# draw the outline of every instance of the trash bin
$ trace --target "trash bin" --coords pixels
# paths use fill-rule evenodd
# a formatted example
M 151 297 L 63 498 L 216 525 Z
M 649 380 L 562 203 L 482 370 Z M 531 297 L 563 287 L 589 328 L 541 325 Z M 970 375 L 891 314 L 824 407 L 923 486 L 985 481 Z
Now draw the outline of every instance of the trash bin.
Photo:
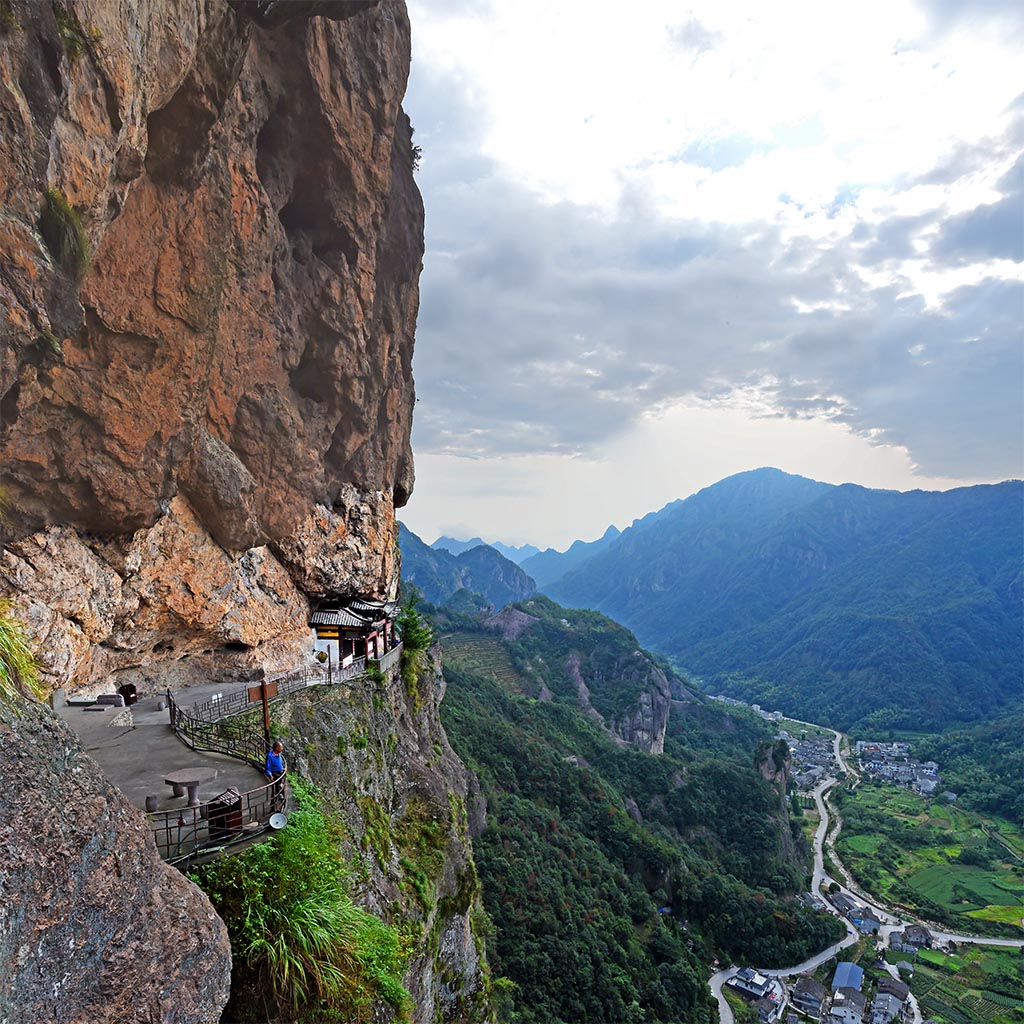
M 208 803 L 206 810 L 208 822 L 210 840 L 224 840 L 239 837 L 242 832 L 242 822 L 241 797 L 237 788 L 231 787 Z
M 127 683 L 119 687 L 117 691 L 124 699 L 125 706 L 136 704 L 138 699 L 137 694 L 137 688 L 135 684 Z

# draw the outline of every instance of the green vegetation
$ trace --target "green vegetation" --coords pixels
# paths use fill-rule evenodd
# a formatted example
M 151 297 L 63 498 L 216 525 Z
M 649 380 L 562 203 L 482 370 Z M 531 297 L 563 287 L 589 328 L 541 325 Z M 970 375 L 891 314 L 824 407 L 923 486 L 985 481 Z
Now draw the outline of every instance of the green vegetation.
M 39 698 L 43 695 L 36 666 L 23 625 L 14 615 L 10 601 L 0 600 L 0 703 L 12 702 L 16 697 L 33 696 Z
M 89 266 L 89 245 L 79 214 L 71 207 L 63 193 L 58 188 L 50 188 L 45 191 L 40 215 L 39 226 L 40 233 L 55 262 L 67 273 L 77 279 L 83 277 Z
M 455 658 L 472 669 L 473 662 L 488 675 L 488 660 L 497 671 L 497 677 L 525 694 L 537 697 L 546 686 L 554 700 L 576 707 L 579 699 L 579 680 L 584 678 L 593 707 L 608 719 L 617 720 L 638 708 L 641 693 L 651 678 L 671 671 L 646 652 L 639 652 L 640 644 L 632 632 L 598 612 L 566 609 L 539 594 L 515 605 L 515 609 L 536 620 L 513 641 L 501 641 L 494 633 L 477 634 L 476 650 L 472 651 L 471 632 L 458 632 L 460 653 Z M 684 690 L 684 684 L 676 678 L 677 689 Z M 500 643 L 501 652 L 494 649 Z
M 915 743 L 914 756 L 922 760 L 933 760 L 940 764 L 944 787 L 957 793 L 959 804 L 984 812 L 990 812 L 1011 820 L 1024 828 L 1024 788 L 1020 785 L 1024 776 L 1024 714 L 1014 714 L 974 728 L 928 737 Z
M 915 973 L 910 984 L 925 1016 L 949 1024 L 1019 1024 L 1024 1018 L 1024 979 L 1020 950 L 967 946 L 958 954 L 948 955 L 930 950 L 921 950 L 915 964 Z
M 448 691 L 441 713 L 452 745 L 478 777 L 488 805 L 487 830 L 473 842 L 486 908 L 495 925 L 489 948 L 493 969 L 514 983 L 503 992 L 515 1003 L 508 1019 L 523 1024 L 564 1021 L 700 1022 L 715 1019 L 706 983 L 709 962 L 718 954 L 765 964 L 795 963 L 834 939 L 842 929 L 831 917 L 812 914 L 782 895 L 804 885 L 804 868 L 782 854 L 781 832 L 790 830 L 777 793 L 752 767 L 757 747 L 772 737 L 766 725 L 750 713 L 733 714 L 698 702 L 672 717 L 664 756 L 653 756 L 619 744 L 578 709 L 579 693 L 565 662 L 576 656 L 596 709 L 607 717 L 635 707 L 640 687 L 659 666 L 642 652 L 631 633 L 597 614 L 566 610 L 541 597 L 516 606 L 537 621 L 513 640 L 503 640 L 449 610 L 437 612 Z M 536 699 L 544 684 L 552 698 Z
M 415 712 L 420 710 L 419 681 L 429 649 L 433 642 L 433 632 L 430 625 L 416 609 L 417 595 L 412 591 L 400 611 L 396 621 L 403 646 L 401 665 L 401 673 L 408 692 L 413 699 Z
M 758 1024 L 759 1019 L 757 1011 L 753 1004 L 728 987 L 723 987 L 723 994 L 732 1011 L 736 1024 Z
M 62 4 L 54 4 L 53 10 L 59 34 L 70 62 L 74 62 L 86 52 L 86 42 L 72 13 Z
M 796 739 L 813 739 L 818 738 L 831 740 L 833 736 L 832 731 L 823 727 L 791 719 L 783 718 L 777 724 L 779 729 L 787 731 Z
M 398 931 L 354 904 L 348 892 L 348 872 L 338 852 L 338 831 L 318 808 L 314 790 L 293 776 L 290 780 L 300 800 L 300 809 L 292 813 L 287 828 L 238 856 L 224 857 L 199 868 L 190 876 L 205 890 L 228 928 L 234 958 L 231 1000 L 225 1016 L 238 1021 L 265 1019 L 264 997 L 272 996 L 279 1012 L 294 1021 L 370 1021 L 375 1003 L 382 999 L 405 1019 L 410 998 L 400 982 L 408 953 Z
M 954 929 L 992 935 L 1020 935 L 1020 922 L 1024 914 L 1024 866 L 994 837 L 1013 827 L 1007 822 L 877 783 L 865 782 L 853 792 L 841 791 L 834 798 L 844 820 L 837 847 L 844 864 L 871 892 Z

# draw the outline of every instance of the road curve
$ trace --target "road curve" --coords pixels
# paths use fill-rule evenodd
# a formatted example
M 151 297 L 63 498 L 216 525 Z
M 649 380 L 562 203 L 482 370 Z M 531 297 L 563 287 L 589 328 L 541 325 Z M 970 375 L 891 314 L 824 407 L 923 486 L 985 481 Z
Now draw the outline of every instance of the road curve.
M 727 1001 L 723 992 L 723 986 L 728 978 L 738 969 L 733 966 L 726 969 L 720 970 L 709 979 L 709 985 L 718 1005 L 720 1024 L 734 1024 L 734 1016 L 732 1010 Z
M 824 798 L 827 791 L 837 783 L 837 778 L 827 778 L 811 791 L 819 813 L 819 822 L 813 841 L 814 865 L 811 890 L 816 894 L 836 881 L 841 891 L 873 911 L 882 923 L 878 938 L 885 941 L 893 931 L 913 922 L 849 885 L 834 879 L 825 872 L 823 852 L 830 825 L 829 812 Z M 783 978 L 812 971 L 844 949 L 856 943 L 860 935 L 848 920 L 829 907 L 829 912 L 841 920 L 848 931 L 845 937 L 814 956 L 795 966 L 775 969 L 756 968 L 764 976 Z M 1024 939 L 1005 939 L 973 935 L 959 935 L 930 928 L 933 937 L 939 941 L 1019 948 L 1024 948 Z M 734 1024 L 734 1016 L 723 992 L 723 985 L 738 969 L 734 966 L 716 972 L 709 980 L 709 986 L 718 1005 L 721 1024 Z M 841 753 L 842 734 L 835 730 L 830 730 L 833 734 L 833 748 L 837 763 L 845 773 L 854 774 Z M 922 1016 L 916 998 L 911 994 L 908 1001 L 913 1015 L 913 1024 L 922 1024 Z M 830 842 L 829 847 L 836 864 L 852 883 Z M 886 964 L 885 968 L 893 977 L 900 978 L 896 967 Z M 794 719 L 790 720 L 818 728 L 828 728 Z M 842 823 L 841 817 L 836 813 L 837 833 Z

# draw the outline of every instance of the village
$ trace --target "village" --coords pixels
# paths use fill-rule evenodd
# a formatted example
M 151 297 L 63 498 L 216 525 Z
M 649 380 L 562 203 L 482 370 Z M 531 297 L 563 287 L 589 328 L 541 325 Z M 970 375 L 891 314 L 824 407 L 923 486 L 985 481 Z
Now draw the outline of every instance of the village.
M 802 976 L 788 991 L 781 980 L 748 967 L 743 968 L 730 978 L 727 985 L 750 1002 L 757 1013 L 759 1024 L 796 1024 L 808 1020 L 829 1024 L 888 1024 L 905 1021 L 910 1018 L 909 987 L 902 979 L 885 974 L 872 982 L 861 967 L 852 962 L 842 961 L 836 965 L 827 984 L 810 976 Z
M 910 744 L 899 742 L 857 741 L 855 749 L 860 769 L 869 778 L 902 786 L 926 796 L 933 796 L 938 793 L 941 783 L 938 764 L 933 761 L 920 762 L 912 758 Z M 957 794 L 945 790 L 940 796 L 950 802 L 957 800 Z
M 949 802 L 957 801 L 957 793 L 942 790 L 938 764 L 933 761 L 919 761 L 911 757 L 911 744 L 904 742 L 888 742 L 872 740 L 856 741 L 854 753 L 860 770 L 866 778 L 901 786 L 925 796 L 939 796 Z M 782 728 L 776 738 L 785 739 L 791 751 L 794 768 L 792 779 L 798 790 L 811 790 L 822 780 L 839 771 L 831 739 L 826 736 L 794 736 L 791 730 Z M 750 704 L 737 699 L 719 695 L 711 699 L 730 705 L 749 708 L 766 721 L 777 724 L 787 721 L 780 711 L 767 711 L 757 704 Z

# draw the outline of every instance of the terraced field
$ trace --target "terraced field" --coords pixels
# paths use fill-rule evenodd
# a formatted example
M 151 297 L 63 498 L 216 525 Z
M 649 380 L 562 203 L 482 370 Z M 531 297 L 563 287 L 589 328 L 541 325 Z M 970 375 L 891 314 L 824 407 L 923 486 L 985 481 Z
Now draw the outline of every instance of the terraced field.
M 441 636 L 442 658 L 465 671 L 475 673 L 497 681 L 502 688 L 513 694 L 521 691 L 521 680 L 501 640 L 495 637 L 466 632 L 456 632 Z
M 923 1015 L 948 1024 L 1014 1024 L 1024 1018 L 1024 983 L 1021 976 L 1021 953 L 1017 951 L 975 947 L 966 949 L 961 955 L 948 955 L 932 951 L 923 951 L 918 955 L 911 987 L 919 1001 Z

